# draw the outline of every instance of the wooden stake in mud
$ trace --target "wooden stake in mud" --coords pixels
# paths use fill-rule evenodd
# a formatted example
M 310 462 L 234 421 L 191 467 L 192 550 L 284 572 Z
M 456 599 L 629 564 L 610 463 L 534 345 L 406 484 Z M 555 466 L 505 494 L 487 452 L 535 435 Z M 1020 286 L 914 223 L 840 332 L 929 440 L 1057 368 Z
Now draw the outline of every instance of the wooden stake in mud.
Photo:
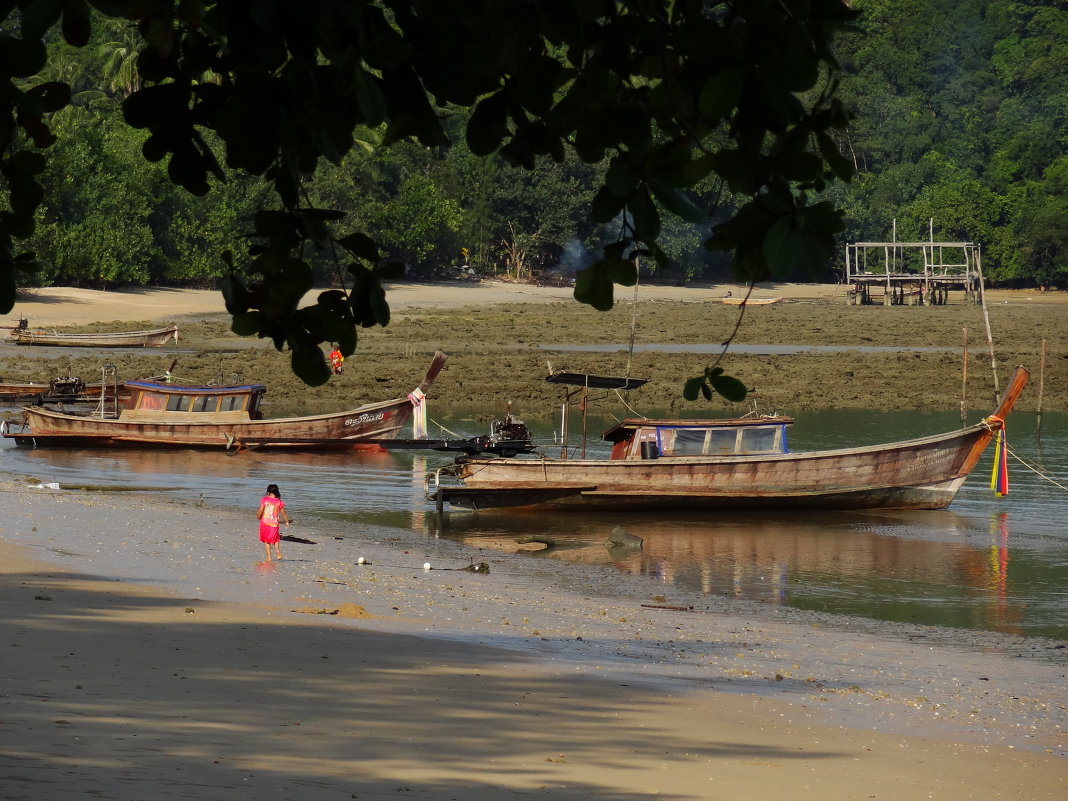
M 962 428 L 966 426 L 966 402 L 968 371 L 968 328 L 962 328 L 963 334 L 963 346 L 962 359 L 963 363 L 962 372 L 962 387 L 960 407 L 960 419 Z
M 1046 339 L 1042 339 L 1041 343 L 1040 356 L 1039 382 L 1037 406 L 1036 435 L 1040 435 L 1044 386 L 1044 378 L 1046 355 Z
M 635 282 L 632 303 L 632 308 L 630 338 L 628 357 L 625 374 L 626 379 L 630 377 L 634 349 L 636 330 L 636 311 L 638 296 L 638 275 L 640 271 L 639 259 L 635 256 Z

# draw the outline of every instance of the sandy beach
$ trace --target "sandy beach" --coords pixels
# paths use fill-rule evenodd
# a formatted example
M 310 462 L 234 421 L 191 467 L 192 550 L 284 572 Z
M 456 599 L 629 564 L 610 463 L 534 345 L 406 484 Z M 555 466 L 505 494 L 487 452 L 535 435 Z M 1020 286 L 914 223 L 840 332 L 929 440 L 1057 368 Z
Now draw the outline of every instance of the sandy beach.
M 222 294 L 217 290 L 178 289 L 154 287 L 107 291 L 65 287 L 20 290 L 14 311 L 0 318 L 0 327 L 8 327 L 24 316 L 32 326 L 47 328 L 79 325 L 96 322 L 140 320 L 155 321 L 193 315 L 225 314 Z M 472 305 L 574 302 L 573 289 L 488 280 L 479 282 L 432 284 L 400 282 L 387 285 L 387 298 L 393 310 L 449 308 Z M 718 303 L 730 292 L 735 298 L 745 296 L 746 288 L 732 284 L 706 284 L 691 286 L 643 285 L 639 289 L 642 300 L 685 302 L 701 304 Z M 786 299 L 843 302 L 845 287 L 831 284 L 767 284 L 754 287 L 753 299 L 779 297 Z M 1047 306 L 1068 306 L 1068 292 L 1040 293 L 1034 290 L 988 290 L 990 304 L 1014 303 Z M 616 301 L 625 305 L 633 293 L 628 288 L 616 287 Z M 321 290 L 312 290 L 301 305 L 312 303 Z
M 1068 650 L 1063 643 L 848 619 L 738 601 L 664 593 L 664 584 L 635 580 L 623 594 L 601 568 L 532 560 L 372 525 L 336 537 L 329 523 L 297 519 L 292 532 L 316 544 L 283 543 L 283 561 L 263 564 L 252 509 L 210 508 L 188 499 L 48 489 L 39 477 L 7 474 L 0 481 L 1 642 L 7 655 L 0 668 L 0 798 L 47 799 L 451 799 L 757 799 L 1061 799 L 1068 776 Z M 145 320 L 224 313 L 219 293 L 152 289 L 126 293 L 52 289 L 21 297 L 14 311 L 39 325 Z M 450 287 L 398 286 L 389 299 L 395 310 L 482 303 L 550 303 L 571 298 L 569 289 L 477 285 Z M 788 290 L 820 301 L 834 286 Z M 723 297 L 724 287 L 707 287 L 708 299 Z M 485 562 L 488 573 L 464 569 Z
M 393 798 L 399 795 L 430 799 L 585 798 L 757 799 L 784 792 L 797 799 L 1060 798 L 1067 775 L 1065 652 L 1052 646 L 984 637 L 950 647 L 904 626 L 855 631 L 830 619 L 741 605 L 685 610 L 691 598 L 652 596 L 612 601 L 591 588 L 608 577 L 589 570 L 590 591 L 577 594 L 548 574 L 521 570 L 516 560 L 368 528 L 354 543 L 298 521 L 296 532 L 316 545 L 284 543 L 284 560 L 265 566 L 249 514 L 135 498 L 35 489 L 9 481 L 4 485 L 2 641 L 8 648 L 0 682 L 4 798 Z M 489 573 L 464 571 L 475 560 L 485 560 Z

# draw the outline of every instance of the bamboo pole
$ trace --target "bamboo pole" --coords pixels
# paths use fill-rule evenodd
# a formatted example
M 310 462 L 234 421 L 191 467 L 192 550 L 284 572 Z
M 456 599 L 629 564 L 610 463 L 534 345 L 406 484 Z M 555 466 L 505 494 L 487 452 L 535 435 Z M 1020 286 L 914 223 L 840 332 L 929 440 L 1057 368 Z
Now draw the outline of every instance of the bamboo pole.
M 979 258 L 979 254 L 977 251 L 976 256 L 976 267 L 979 280 L 979 289 L 981 306 L 983 313 L 988 344 L 994 387 L 994 405 L 997 406 L 1000 396 L 1000 391 L 996 360 L 993 343 L 988 310 L 985 294 L 985 285 Z
M 963 334 L 962 369 L 962 384 L 960 408 L 960 419 L 962 428 L 966 426 L 967 405 L 966 403 L 968 372 L 968 330 L 966 326 L 962 330 Z

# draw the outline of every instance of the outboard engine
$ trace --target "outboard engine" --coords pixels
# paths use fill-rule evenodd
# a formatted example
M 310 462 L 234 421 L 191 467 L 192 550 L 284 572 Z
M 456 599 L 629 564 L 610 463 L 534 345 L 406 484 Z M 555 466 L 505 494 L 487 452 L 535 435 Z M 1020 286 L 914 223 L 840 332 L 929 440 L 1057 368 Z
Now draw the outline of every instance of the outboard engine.
M 506 457 L 514 456 L 520 453 L 528 453 L 534 449 L 529 430 L 524 421 L 515 419 L 510 413 L 503 418 L 492 421 L 489 436 L 481 438 L 480 444 L 484 452 L 491 452 Z
M 75 398 L 81 396 L 85 390 L 85 382 L 79 378 L 68 375 L 65 377 L 58 377 L 49 381 L 49 396 L 56 398 Z

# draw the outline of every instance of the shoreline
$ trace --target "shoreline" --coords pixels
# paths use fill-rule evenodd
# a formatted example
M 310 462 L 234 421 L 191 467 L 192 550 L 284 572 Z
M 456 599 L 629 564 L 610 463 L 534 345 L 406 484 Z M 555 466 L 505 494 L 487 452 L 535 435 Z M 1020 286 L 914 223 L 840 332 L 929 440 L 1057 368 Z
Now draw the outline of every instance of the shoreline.
M 604 568 L 523 558 L 372 524 L 337 533 L 331 520 L 297 520 L 291 532 L 317 544 L 283 543 L 284 561 L 265 565 L 255 533 L 254 508 L 200 506 L 195 498 L 38 489 L 0 469 L 0 495 L 7 513 L 0 523 L 0 629 L 10 657 L 0 669 L 0 723 L 8 745 L 0 753 L 7 798 L 144 798 L 169 793 L 183 799 L 389 797 L 410 793 L 429 801 L 494 801 L 510 797 L 613 801 L 653 795 L 675 799 L 760 798 L 789 787 L 791 799 L 1060 799 L 1068 773 L 1068 649 L 1055 642 L 851 619 L 727 599 L 693 597 L 643 577 L 624 578 Z M 95 294 L 74 289 L 42 300 L 43 308 L 100 322 L 142 319 L 156 300 L 180 314 L 225 315 L 220 293 L 177 290 Z M 428 285 L 389 295 L 395 309 L 452 308 L 477 285 L 456 285 L 456 294 Z M 495 303 L 571 301 L 570 289 L 491 287 Z M 490 572 L 468 573 L 463 567 L 485 561 Z
M 119 782 L 140 798 L 163 775 L 200 798 L 263 797 L 263 792 L 314 787 L 378 799 L 406 786 L 427 799 L 533 797 L 622 799 L 647 794 L 677 798 L 750 797 L 787 785 L 797 799 L 892 797 L 1057 798 L 1068 775 L 1064 651 L 1051 651 L 1040 660 L 992 650 L 981 638 L 952 647 L 930 641 L 918 627 L 887 626 L 874 633 L 851 631 L 828 618 L 726 602 L 707 612 L 671 610 L 687 598 L 643 596 L 611 598 L 597 591 L 609 576 L 601 570 L 568 566 L 582 577 L 561 583 L 549 566 L 368 526 L 354 539 L 334 540 L 327 523 L 295 524 L 293 532 L 318 544 L 284 543 L 284 561 L 264 568 L 251 510 L 201 508 L 182 500 L 30 490 L 7 480 L 0 561 L 6 615 L 0 627 L 20 658 L 10 663 L 0 683 L 7 734 L 20 733 L 19 751 L 0 754 L 0 765 L 22 777 L 12 798 L 37 798 L 49 780 L 69 798 L 92 797 Z M 488 574 L 465 572 L 462 566 L 484 559 Z M 80 765 L 65 778 L 54 776 L 56 764 Z
M 104 322 L 173 320 L 177 317 L 227 314 L 221 291 L 153 287 L 113 290 L 95 290 L 67 287 L 18 289 L 14 310 L 0 318 L 0 328 L 8 328 L 25 316 L 31 327 L 73 326 Z M 452 282 L 431 283 L 409 282 L 388 282 L 385 287 L 387 300 L 394 311 L 400 313 L 415 309 L 453 309 L 483 305 L 571 302 L 579 306 L 570 287 L 551 287 L 488 279 L 472 283 Z M 640 285 L 640 300 L 717 304 L 730 292 L 736 297 L 744 295 L 746 287 L 731 283 L 698 283 L 685 286 L 670 286 L 652 283 Z M 779 297 L 785 300 L 836 303 L 845 308 L 843 286 L 833 284 L 781 284 L 767 283 L 754 287 L 753 299 Z M 989 289 L 988 305 L 1022 305 L 1057 306 L 1068 305 L 1068 292 L 1040 292 L 1033 290 Z M 616 303 L 630 305 L 632 291 L 624 287 L 616 287 Z M 322 287 L 308 292 L 301 305 L 313 304 Z M 951 306 L 963 305 L 952 301 Z

